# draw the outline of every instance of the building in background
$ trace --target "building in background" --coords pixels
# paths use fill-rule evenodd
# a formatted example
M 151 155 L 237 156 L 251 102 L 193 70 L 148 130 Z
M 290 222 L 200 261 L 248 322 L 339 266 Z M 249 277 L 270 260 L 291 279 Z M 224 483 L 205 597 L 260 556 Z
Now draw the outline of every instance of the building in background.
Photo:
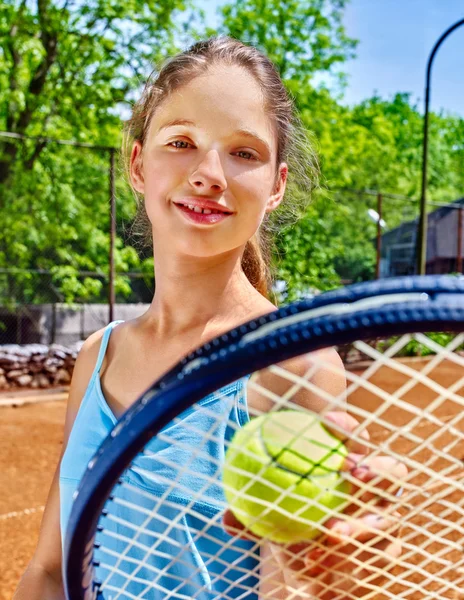
M 463 256 L 464 244 L 464 197 L 457 200 L 450 205 L 439 208 L 428 215 L 428 224 L 426 270 L 427 274 L 445 274 L 464 271 L 457 255 Z M 387 277 L 414 274 L 416 269 L 415 262 L 418 219 L 404 223 L 398 227 L 382 234 L 380 273 L 380 277 Z

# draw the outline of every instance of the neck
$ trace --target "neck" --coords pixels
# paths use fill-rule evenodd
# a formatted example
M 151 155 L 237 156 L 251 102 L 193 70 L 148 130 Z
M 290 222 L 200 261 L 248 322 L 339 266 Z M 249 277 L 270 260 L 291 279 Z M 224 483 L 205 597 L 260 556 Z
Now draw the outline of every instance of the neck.
M 188 333 L 200 334 L 200 338 L 207 338 L 219 331 L 224 331 L 255 316 L 257 312 L 263 314 L 272 310 L 273 306 L 252 286 L 241 268 L 241 256 L 236 254 L 204 258 L 169 256 L 163 256 L 155 263 L 156 283 L 155 295 L 146 317 L 154 324 L 158 336 L 166 339 Z

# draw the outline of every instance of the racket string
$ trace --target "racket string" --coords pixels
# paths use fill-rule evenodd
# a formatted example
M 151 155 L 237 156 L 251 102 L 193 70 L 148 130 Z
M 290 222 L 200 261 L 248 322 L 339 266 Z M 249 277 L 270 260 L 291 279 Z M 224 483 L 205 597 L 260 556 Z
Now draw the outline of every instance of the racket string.
M 455 353 L 464 338 L 458 336 L 443 350 L 434 342 L 430 346 L 436 354 L 421 365 L 396 357 L 413 339 L 424 344 L 423 336 L 407 336 L 393 343 L 383 352 L 361 341 L 356 346 L 374 362 L 359 372 L 351 366 L 346 373 L 348 385 L 343 396 L 332 397 L 326 390 L 318 388 L 312 381 L 318 371 L 332 368 L 335 375 L 340 374 L 326 361 L 312 365 L 301 377 L 287 372 L 278 364 L 272 368 L 273 376 L 286 377 L 289 386 L 284 394 L 279 395 L 266 388 L 253 376 L 249 381 L 249 389 L 275 403 L 275 410 L 300 408 L 298 396 L 305 393 L 316 395 L 327 403 L 332 411 L 348 405 L 348 411 L 361 422 L 352 437 L 370 450 L 370 457 L 387 455 L 408 467 L 409 473 L 403 482 L 405 493 L 400 499 L 393 494 L 398 482 L 392 479 L 382 494 L 406 513 L 401 518 L 403 552 L 392 573 L 374 565 L 383 552 L 374 545 L 381 540 L 396 538 L 383 531 L 370 541 L 369 557 L 365 558 L 366 544 L 353 540 L 355 550 L 349 558 L 353 563 L 352 577 L 369 567 L 372 573 L 363 579 L 363 585 L 372 586 L 372 598 L 420 598 L 446 598 L 460 592 L 463 578 L 459 572 L 463 567 L 464 510 L 461 502 L 447 501 L 451 492 L 464 492 L 462 475 L 464 447 L 460 413 L 464 407 L 462 392 L 464 377 L 460 376 L 451 383 L 440 383 L 433 375 L 451 364 L 458 369 L 464 366 L 464 358 Z M 214 419 L 221 418 L 206 405 L 194 408 L 211 420 L 212 426 L 205 431 L 194 421 L 183 439 L 172 438 L 165 430 L 156 437 L 161 444 L 175 446 L 181 457 L 189 456 L 181 463 L 168 454 L 161 470 L 161 453 L 147 449 L 143 456 L 148 461 L 144 467 L 133 464 L 130 474 L 150 483 L 146 489 L 139 489 L 132 480 L 123 482 L 120 486 L 152 503 L 150 508 L 114 495 L 102 526 L 112 520 L 115 526 L 129 529 L 130 535 L 115 534 L 117 540 L 125 545 L 125 550 L 119 552 L 100 544 L 100 555 L 107 554 L 116 561 L 99 564 L 108 574 L 101 587 L 112 594 L 111 598 L 216 598 L 214 589 L 221 589 L 223 599 L 258 597 L 260 572 L 259 555 L 266 541 L 246 542 L 238 552 L 236 538 L 230 535 L 218 540 L 222 517 L 227 507 L 224 501 L 216 503 L 214 516 L 197 510 L 207 491 L 219 485 L 224 454 L 211 454 L 210 444 L 227 449 L 231 440 L 217 435 Z M 199 564 L 195 568 L 185 557 L 202 542 L 208 542 L 216 552 L 204 551 Z M 186 531 L 181 518 L 186 515 L 197 521 L 188 546 L 174 536 Z M 379 382 L 387 371 L 402 381 L 393 391 Z M 193 594 L 184 594 L 185 576 L 175 574 L 182 567 L 190 572 Z M 377 511 L 359 500 L 356 512 L 344 518 L 352 521 L 368 508 Z M 378 491 L 375 481 L 361 489 L 358 494 Z M 131 519 L 117 517 L 116 504 L 127 510 Z M 111 580 L 112 574 L 127 580 L 116 587 Z M 269 485 L 263 476 L 265 469 L 255 475 L 258 483 Z M 375 430 L 369 441 L 360 435 L 364 429 Z M 421 389 L 433 397 L 428 403 L 421 400 Z M 172 555 L 161 550 L 167 539 L 171 545 Z M 240 427 L 235 420 L 227 423 L 231 432 Z M 151 529 L 154 518 L 162 528 L 161 533 Z M 381 591 L 375 582 L 381 574 L 385 579 Z M 130 553 L 135 549 L 142 551 L 142 558 L 133 558 Z M 139 511 L 143 520 L 134 524 L 132 516 Z M 129 574 L 124 571 L 126 562 L 136 566 Z M 175 493 L 181 492 L 188 500 L 182 504 Z M 179 585 L 164 588 L 166 578 Z M 206 575 L 202 584 L 195 583 L 197 576 Z M 167 509 L 173 509 L 174 516 L 162 516 Z M 186 425 L 182 414 L 175 424 Z M 196 470 L 200 463 L 207 466 L 206 471 Z M 183 476 L 193 473 L 193 484 Z M 322 576 L 320 585 L 330 591 L 330 584 L 324 584 Z M 228 552 L 237 552 L 236 558 L 231 561 Z M 280 510 L 270 502 L 267 510 Z M 153 491 L 159 487 L 163 492 L 156 497 Z M 276 463 L 281 458 L 278 454 L 271 457 Z M 250 559 L 249 564 L 241 565 L 242 559 Z M 104 527 L 104 534 L 112 537 L 111 532 Z M 326 511 L 329 516 L 337 516 L 337 512 Z M 192 444 L 192 440 L 201 439 L 201 444 Z M 276 503 L 284 497 L 281 490 Z M 320 523 L 320 532 L 328 532 Z M 254 418 L 260 411 L 250 411 Z M 292 516 L 298 519 L 301 509 Z M 336 555 L 338 551 L 335 547 L 330 550 Z M 284 494 L 293 494 L 290 488 Z M 140 535 L 146 541 L 138 542 Z

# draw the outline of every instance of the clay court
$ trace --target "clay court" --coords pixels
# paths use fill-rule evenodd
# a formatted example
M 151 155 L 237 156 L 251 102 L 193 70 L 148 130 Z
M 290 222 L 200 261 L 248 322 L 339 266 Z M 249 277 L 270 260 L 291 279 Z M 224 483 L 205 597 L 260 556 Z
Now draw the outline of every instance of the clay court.
M 1 489 L 7 491 L 0 499 L 0 573 L 3 580 L 0 590 L 0 600 L 11 600 L 13 591 L 32 554 L 38 534 L 42 510 L 62 445 L 62 431 L 66 402 L 64 393 L 59 400 L 11 407 L 0 406 L 2 429 L 0 448 L 2 467 L 0 474 Z M 410 580 L 422 586 L 428 593 L 425 597 L 423 591 L 412 591 L 399 584 L 389 589 L 388 598 L 406 591 L 405 597 L 411 600 L 431 598 L 463 599 L 462 547 L 462 536 L 453 524 L 459 523 L 463 526 L 463 500 L 461 492 L 456 491 L 452 494 L 441 495 L 437 503 L 431 504 L 422 492 L 405 498 L 413 508 L 408 508 L 415 527 L 405 526 L 403 534 L 409 544 L 422 546 L 422 554 L 408 551 L 408 561 L 421 565 L 421 572 L 413 575 Z M 410 432 L 422 441 L 413 446 L 409 436 L 398 435 L 392 446 L 396 451 L 410 456 L 437 471 L 449 467 L 444 458 L 435 457 L 433 448 L 444 449 L 452 456 L 461 460 L 464 456 L 462 403 L 446 400 L 440 403 L 435 413 L 436 423 L 416 416 Z M 391 435 L 390 428 L 411 425 L 411 412 L 396 408 L 382 412 L 383 426 L 369 426 L 371 438 L 379 443 Z M 462 369 L 445 360 L 430 376 L 446 388 L 462 379 Z M 391 394 L 407 381 L 406 376 L 382 367 L 372 381 Z M 419 409 L 428 406 L 437 394 L 422 386 L 417 386 L 403 397 Z M 353 405 L 360 406 L 371 414 L 380 407 L 380 399 L 359 388 L 349 399 Z M 420 490 L 425 484 L 424 475 L 419 475 L 410 481 Z M 444 521 L 433 523 L 433 516 L 441 514 L 449 529 L 443 534 Z M 416 369 L 422 369 L 424 361 L 414 360 L 408 364 Z M 430 540 L 417 531 L 417 525 L 430 531 Z M 433 533 L 440 533 L 449 544 L 433 540 Z M 438 561 L 431 556 L 424 561 L 424 552 L 439 556 Z M 449 424 L 449 431 L 442 430 L 439 421 Z M 463 396 L 462 387 L 455 392 Z M 353 372 L 356 376 L 363 372 L 358 370 Z M 443 581 L 451 582 L 449 588 Z M 413 510 L 419 504 L 421 510 Z M 454 566 L 460 560 L 461 567 Z M 449 508 L 455 502 L 457 507 Z
M 38 537 L 43 505 L 45 504 L 48 491 L 61 450 L 63 438 L 63 427 L 66 404 L 65 398 L 57 401 L 49 401 L 12 407 L 0 406 L 1 435 L 0 440 L 0 488 L 2 492 L 0 500 L 0 600 L 10 600 L 19 578 L 30 560 Z

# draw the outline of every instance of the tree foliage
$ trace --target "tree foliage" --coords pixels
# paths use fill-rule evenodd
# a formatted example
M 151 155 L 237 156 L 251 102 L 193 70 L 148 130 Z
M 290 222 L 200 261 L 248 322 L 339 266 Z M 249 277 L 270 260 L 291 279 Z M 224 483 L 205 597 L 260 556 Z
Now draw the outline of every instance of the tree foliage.
M 233 0 L 221 7 L 218 31 L 207 27 L 193 0 L 138 1 L 92 0 L 84 3 L 71 0 L 0 0 L 0 130 L 14 133 L 19 138 L 0 137 L 0 292 L 3 302 L 93 301 L 106 299 L 109 240 L 108 146 L 120 146 L 122 120 L 154 65 L 194 40 L 215 34 L 227 34 L 256 45 L 273 59 L 308 129 L 316 135 L 324 184 L 297 225 L 280 231 L 276 237 L 276 275 L 287 282 L 288 300 L 313 289 L 325 289 L 338 285 L 342 279 L 358 280 L 373 277 L 375 224 L 366 217 L 368 208 L 376 208 L 375 196 L 348 190 L 371 190 L 407 196 L 411 201 L 390 199 L 384 201 L 384 218 L 390 228 L 417 215 L 422 151 L 422 115 L 407 93 L 399 93 L 389 100 L 375 96 L 350 108 L 341 102 L 339 95 L 318 83 L 321 75 L 330 74 L 335 82 L 343 83 L 343 65 L 355 55 L 356 41 L 348 37 L 342 23 L 347 0 Z M 449 202 L 462 195 L 464 187 L 464 121 L 454 115 L 431 114 L 429 154 L 429 198 Z M 153 260 L 136 252 L 128 234 L 134 211 L 134 200 L 119 169 L 117 175 L 118 236 L 116 244 L 117 288 L 119 299 L 143 299 L 143 285 L 137 285 L 121 274 L 138 270 L 148 282 L 153 271 Z M 63 139 L 100 146 L 96 149 L 61 146 L 37 139 L 23 139 L 19 136 Z
M 283 80 L 294 80 L 304 84 L 317 74 L 335 70 L 336 66 L 354 56 L 355 40 L 348 37 L 342 22 L 343 13 L 347 0 L 237 0 L 222 7 L 223 22 L 218 31 L 252 44 L 265 50 L 270 59 L 274 62 Z
M 34 2 L 2 0 L 0 7 L 0 130 L 12 133 L 16 138 L 0 137 L 0 206 L 3 227 L 0 236 L 0 286 L 3 298 L 21 301 L 91 300 L 106 299 L 105 282 L 108 269 L 109 230 L 108 173 L 108 152 L 104 147 L 119 146 L 121 139 L 121 113 L 127 109 L 155 64 L 175 50 L 176 18 L 188 5 L 188 1 L 180 0 L 117 2 L 113 0 L 92 0 L 88 2 L 41 0 Z M 140 264 L 137 254 L 123 243 L 121 229 L 116 251 L 117 270 L 124 272 Z M 118 219 L 121 224 L 132 218 L 133 200 L 118 177 Z M 33 137 L 69 140 L 103 147 L 96 150 L 58 146 Z M 116 290 L 127 296 L 131 292 L 127 279 L 118 277 Z

